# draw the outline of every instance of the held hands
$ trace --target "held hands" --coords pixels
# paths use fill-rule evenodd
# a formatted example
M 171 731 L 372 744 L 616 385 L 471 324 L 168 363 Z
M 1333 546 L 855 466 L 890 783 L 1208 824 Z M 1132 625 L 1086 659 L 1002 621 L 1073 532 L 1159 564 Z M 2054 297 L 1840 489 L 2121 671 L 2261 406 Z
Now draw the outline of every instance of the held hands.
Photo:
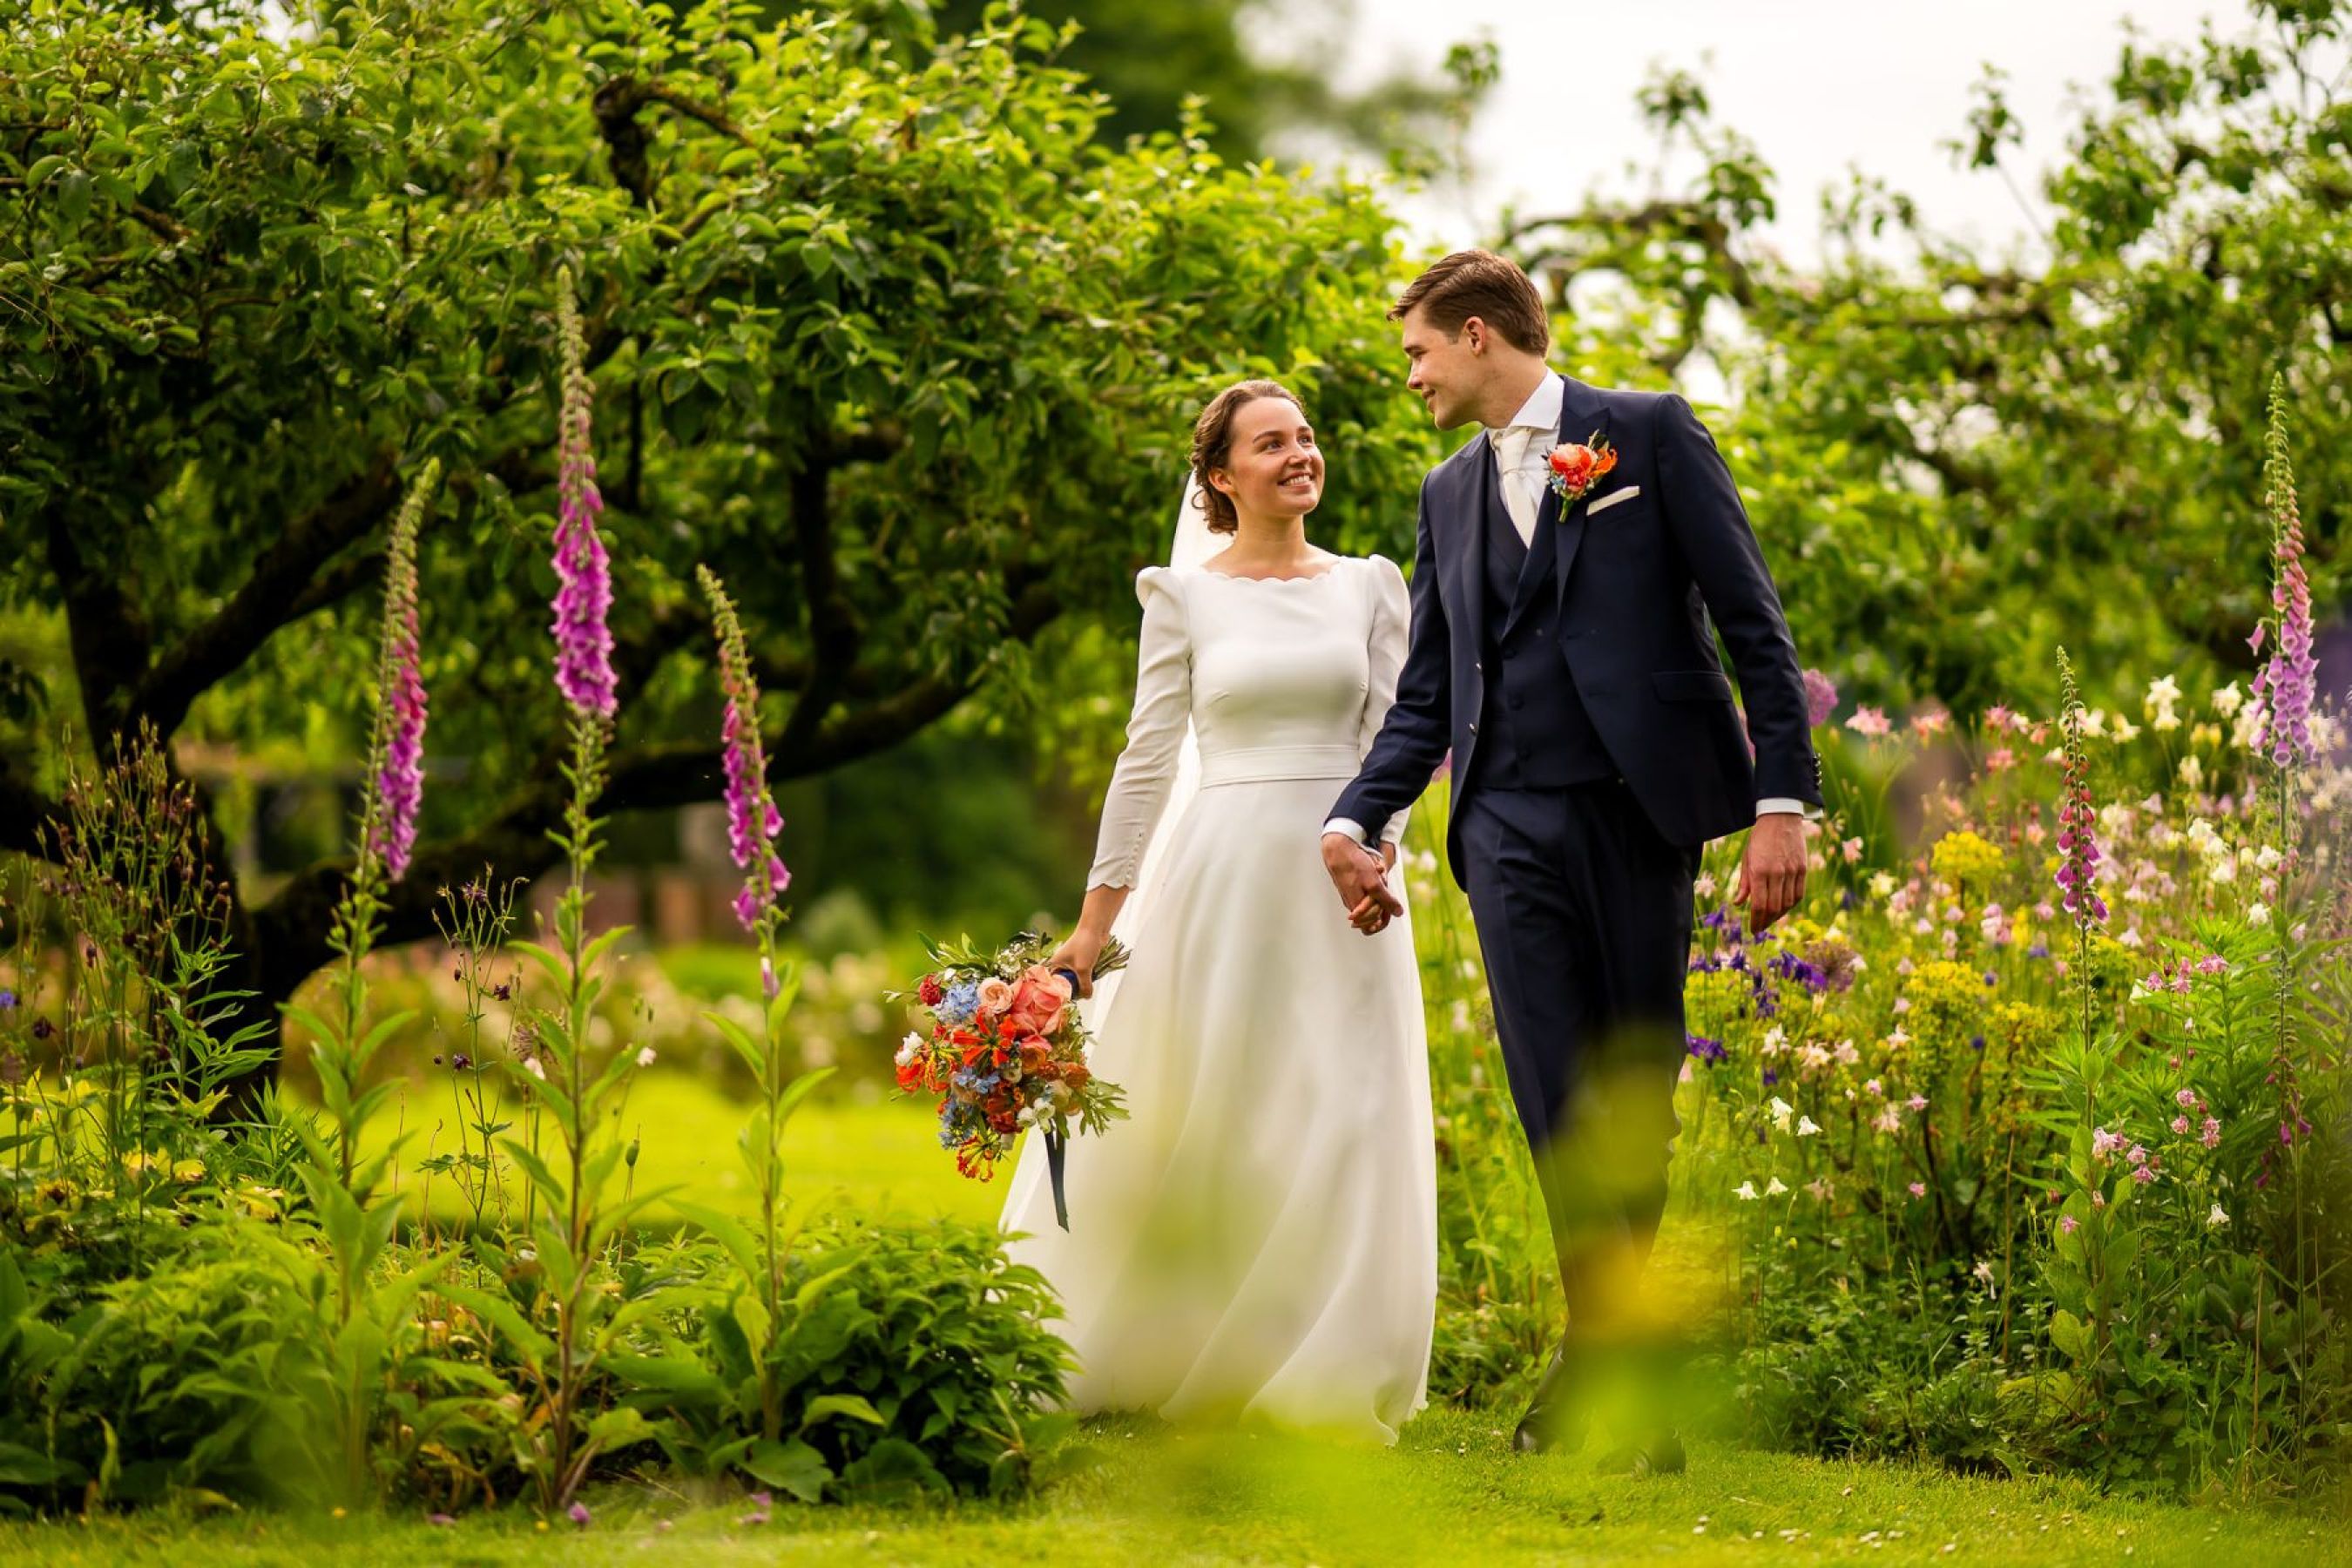
M 1090 998 L 1094 990 L 1094 968 L 1107 942 L 1106 934 L 1091 931 L 1081 924 L 1045 962 L 1047 972 L 1068 969 L 1077 975 L 1076 997 Z
M 1750 936 L 1759 935 L 1802 898 L 1808 874 L 1802 817 L 1794 812 L 1775 812 L 1759 816 L 1749 831 L 1734 892 L 1733 903 L 1748 907 Z
M 1323 861 L 1354 928 L 1367 935 L 1380 932 L 1404 907 L 1386 883 L 1386 873 L 1394 864 L 1396 847 L 1384 843 L 1378 857 L 1342 832 L 1326 833 L 1321 841 Z

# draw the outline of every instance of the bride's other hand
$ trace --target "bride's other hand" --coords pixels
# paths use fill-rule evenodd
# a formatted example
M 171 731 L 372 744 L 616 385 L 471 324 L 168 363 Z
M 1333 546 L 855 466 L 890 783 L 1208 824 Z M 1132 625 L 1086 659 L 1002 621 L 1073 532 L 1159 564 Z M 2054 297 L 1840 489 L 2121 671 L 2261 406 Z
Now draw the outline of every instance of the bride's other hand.
M 1073 932 L 1045 962 L 1047 971 L 1069 970 L 1077 975 L 1077 998 L 1087 998 L 1093 994 L 1095 966 L 1106 943 L 1104 936 L 1092 933 L 1082 927 Z

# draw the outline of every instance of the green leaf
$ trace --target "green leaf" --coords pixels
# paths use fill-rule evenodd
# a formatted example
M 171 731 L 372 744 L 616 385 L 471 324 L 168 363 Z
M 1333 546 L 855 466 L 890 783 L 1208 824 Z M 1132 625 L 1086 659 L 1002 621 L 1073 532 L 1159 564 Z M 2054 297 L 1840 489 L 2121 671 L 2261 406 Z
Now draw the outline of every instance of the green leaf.
M 609 950 L 634 929 L 630 926 L 621 925 L 612 928 L 596 938 L 583 950 L 581 964 L 583 973 L 594 969 Z
M 726 1384 L 681 1347 L 672 1353 L 651 1355 L 618 1352 L 606 1356 L 602 1363 L 614 1376 L 633 1386 L 701 1401 L 716 1399 L 723 1391 Z
M 539 942 L 524 940 L 511 942 L 509 946 L 535 963 L 548 978 L 559 993 L 569 994 L 571 977 L 568 964 L 563 955 Z
M 833 1474 L 821 1454 L 808 1443 L 796 1438 L 782 1442 L 761 1441 L 753 1443 L 741 1460 L 742 1468 L 765 1485 L 783 1491 L 804 1503 L 818 1503 Z
M 440 1293 L 467 1309 L 497 1330 L 520 1354 L 531 1373 L 538 1373 L 552 1352 L 552 1342 L 529 1324 L 511 1301 L 503 1296 L 470 1287 L 445 1284 Z
M 766 1068 L 766 1054 L 764 1047 L 755 1042 L 740 1026 L 724 1016 L 714 1011 L 705 1010 L 701 1016 L 713 1025 L 744 1061 L 755 1080 L 764 1079 Z
M 2090 1352 L 2089 1331 L 2074 1313 L 2062 1310 L 2053 1314 L 2049 1324 L 2049 1331 L 2052 1342 L 2061 1352 L 2078 1363 L 2086 1360 Z
M 772 1327 L 769 1314 L 755 1295 L 746 1292 L 736 1297 L 730 1304 L 730 1314 L 743 1335 L 755 1363 L 765 1356 Z
M 587 1436 L 598 1452 L 605 1452 L 651 1439 L 655 1436 L 655 1427 L 643 1412 L 631 1405 L 619 1405 L 603 1412 L 589 1422 L 586 1430 Z
M 808 1403 L 798 1429 L 804 1432 L 811 1426 L 837 1415 L 881 1427 L 887 1426 L 885 1419 L 867 1400 L 859 1395 L 834 1394 L 817 1396 Z
M 737 1264 L 747 1282 L 756 1289 L 766 1273 L 761 1246 L 751 1231 L 736 1219 L 718 1210 L 673 1199 L 670 1207 L 717 1239 Z
M 509 1137 L 499 1141 L 510 1158 L 526 1174 L 550 1207 L 562 1209 L 569 1200 L 566 1188 L 541 1157 L 521 1140 Z

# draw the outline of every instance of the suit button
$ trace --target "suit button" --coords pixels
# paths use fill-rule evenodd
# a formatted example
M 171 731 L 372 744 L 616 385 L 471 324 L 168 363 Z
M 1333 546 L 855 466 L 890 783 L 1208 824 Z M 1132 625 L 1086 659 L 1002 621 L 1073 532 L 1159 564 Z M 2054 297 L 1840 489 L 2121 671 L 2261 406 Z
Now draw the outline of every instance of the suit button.
M 1483 674 L 1483 666 L 1481 662 L 1474 661 L 1474 673 Z
M 1475 721 L 1471 721 L 1467 727 L 1469 734 L 1475 735 L 1478 730 Z

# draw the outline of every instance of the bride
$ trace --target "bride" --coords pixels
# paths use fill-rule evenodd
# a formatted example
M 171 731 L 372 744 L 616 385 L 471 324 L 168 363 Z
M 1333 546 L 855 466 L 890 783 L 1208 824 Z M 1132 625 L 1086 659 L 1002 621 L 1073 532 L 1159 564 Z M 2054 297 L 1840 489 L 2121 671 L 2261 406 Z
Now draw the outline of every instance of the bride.
M 1341 557 L 1308 545 L 1302 524 L 1320 500 L 1325 462 L 1297 399 L 1276 382 L 1246 381 L 1220 393 L 1200 415 L 1171 565 L 1142 571 L 1139 667 L 1127 742 L 1110 784 L 1080 921 L 1050 963 L 1079 974 L 1095 1071 L 1123 1085 L 1131 1119 L 1068 1143 L 1066 1232 L 1055 1226 L 1040 1136 L 1028 1138 L 1001 1218 L 1013 1258 L 1040 1270 L 1060 1294 L 1079 1368 L 1070 1385 L 1074 1410 L 1150 1409 L 1167 1417 L 1262 1422 L 1389 1442 L 1424 1399 L 1436 1289 L 1434 1159 L 1421 994 L 1409 918 L 1360 904 L 1351 931 L 1334 910 L 1318 838 L 1336 786 L 1353 776 L 1391 700 L 1407 644 L 1408 595 L 1398 567 L 1386 559 Z M 1113 933 L 1133 951 L 1128 968 L 1095 982 L 1092 966 Z M 1402 812 L 1381 836 L 1391 868 L 1405 820 Z

